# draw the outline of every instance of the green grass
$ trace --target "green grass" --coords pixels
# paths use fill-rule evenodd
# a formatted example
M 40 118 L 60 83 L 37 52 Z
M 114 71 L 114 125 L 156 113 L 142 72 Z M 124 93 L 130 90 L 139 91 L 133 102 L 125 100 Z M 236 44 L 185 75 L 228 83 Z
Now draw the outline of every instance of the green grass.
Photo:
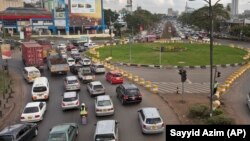
M 8 84 L 10 81 L 9 75 L 8 77 L 7 74 L 5 74 L 1 69 L 0 71 L 0 94 L 3 92 L 6 87 L 7 89 Z
M 131 58 L 131 63 L 140 64 L 150 64 L 159 65 L 160 52 L 152 48 L 163 46 L 176 46 L 186 48 L 186 50 L 181 52 L 162 52 L 162 65 L 172 65 L 185 66 L 189 65 L 193 66 L 198 65 L 210 65 L 210 49 L 208 44 L 199 44 L 177 43 L 172 43 L 168 44 L 160 43 L 147 43 L 145 44 L 119 45 L 110 47 L 100 48 L 99 50 L 101 59 L 104 59 L 110 56 L 112 48 L 112 58 L 113 56 L 112 62 L 119 62 L 130 63 L 129 58 L 129 51 L 131 46 L 132 57 Z M 224 64 L 239 63 L 244 61 L 243 58 L 247 53 L 247 51 L 236 48 L 231 48 L 227 46 L 222 45 L 218 46 L 214 46 L 214 64 Z

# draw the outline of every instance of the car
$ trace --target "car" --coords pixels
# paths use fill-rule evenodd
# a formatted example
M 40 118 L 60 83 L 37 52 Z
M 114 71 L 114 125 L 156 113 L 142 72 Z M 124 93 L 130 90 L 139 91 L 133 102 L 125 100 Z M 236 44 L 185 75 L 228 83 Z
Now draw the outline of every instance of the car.
M 118 84 L 123 83 L 123 78 L 122 74 L 118 71 L 110 71 L 108 72 L 107 72 L 105 77 L 107 81 L 111 83 L 112 84 Z
M 21 115 L 21 121 L 24 122 L 38 122 L 43 120 L 44 116 L 44 115 L 46 111 L 47 105 L 46 107 L 46 102 L 30 102 L 28 103 L 27 103 Z
M 76 141 L 76 139 L 78 135 L 79 131 L 78 132 L 78 127 L 77 123 L 62 123 L 64 124 L 60 124 L 53 126 L 50 130 L 48 140 L 49 141 Z
M 66 46 L 67 48 L 66 44 L 62 43 L 57 46 L 58 49 L 62 48 L 66 50 Z
M 37 77 L 37 79 L 36 77 L 32 86 L 31 95 L 32 93 L 32 98 L 33 102 L 35 100 L 49 100 L 49 95 L 50 91 L 49 82 L 47 78 L 48 77 Z
M 66 76 L 64 79 L 64 87 L 65 91 L 80 91 L 80 83 L 79 79 L 75 76 Z
M 94 72 L 96 74 L 104 74 L 106 70 L 103 64 L 96 63 L 96 64 L 91 65 L 91 69 L 93 73 Z
M 119 140 L 118 135 L 118 122 L 115 120 L 101 120 L 96 123 L 96 127 L 94 135 L 94 141 L 117 141 Z
M 67 51 L 71 51 L 73 49 L 77 49 L 77 47 L 72 44 L 68 44 L 70 45 L 67 45 L 66 49 L 67 47 Z
M 79 62 L 84 66 L 90 66 L 91 64 L 91 60 L 88 58 L 84 58 Z
M 80 105 L 79 96 L 79 94 L 77 92 L 73 91 L 71 92 L 64 92 L 63 95 L 61 106 L 63 111 L 69 109 L 78 109 Z
M 63 59 L 64 57 L 65 59 L 68 57 L 67 53 L 63 52 L 60 53 Z
M 6 126 L 0 133 L 0 141 L 30 141 L 35 137 L 38 135 L 38 125 L 35 123 L 16 123 L 18 124 L 14 124 Z
M 205 36 L 202 40 L 202 41 L 209 42 L 210 42 L 210 38 L 206 37 Z
M 85 43 L 84 46 L 90 48 L 98 46 L 95 44 L 97 43 L 90 42 L 89 43 Z
M 70 67 L 74 65 L 75 65 L 75 59 L 74 59 L 70 57 L 68 59 L 67 57 L 67 62 L 69 66 Z
M 73 52 L 72 54 L 71 52 L 71 56 L 73 59 L 77 59 L 81 58 L 81 54 L 79 53 Z
M 95 99 L 95 110 L 96 116 L 102 116 L 113 115 L 114 113 L 114 106 L 112 100 L 109 95 L 100 95 L 102 96 L 97 96 Z
M 40 77 L 41 77 L 41 73 L 40 70 L 33 66 L 29 66 L 31 67 L 24 67 L 23 72 L 23 76 L 25 80 L 29 83 L 33 83 L 35 79 L 35 78 Z
M 70 72 L 75 75 L 78 75 L 79 69 L 83 68 L 83 65 L 79 64 L 81 63 L 76 63 L 76 64 L 71 66 L 70 68 Z
M 100 81 L 94 81 L 87 84 L 87 90 L 91 96 L 94 96 L 101 95 L 105 94 L 105 88 Z
M 123 105 L 129 103 L 140 103 L 142 100 L 142 96 L 139 89 L 138 88 L 138 87 L 133 84 L 128 83 L 124 83 L 126 84 L 122 84 L 120 85 L 116 88 L 117 98 L 122 101 L 121 102 Z
M 83 45 L 80 45 L 78 46 L 79 52 L 83 52 L 87 50 L 88 48 Z
M 79 51 L 76 47 L 75 49 L 71 49 L 71 54 L 78 53 L 79 53 Z
M 157 108 L 153 107 L 145 107 L 138 110 L 138 113 L 139 123 L 142 130 L 142 133 L 148 134 L 161 133 L 163 132 L 165 127 L 164 124 L 164 123 Z
M 95 76 L 91 71 L 90 67 L 82 67 L 84 68 L 80 68 L 78 72 L 78 78 L 84 83 L 93 81 L 95 78 Z

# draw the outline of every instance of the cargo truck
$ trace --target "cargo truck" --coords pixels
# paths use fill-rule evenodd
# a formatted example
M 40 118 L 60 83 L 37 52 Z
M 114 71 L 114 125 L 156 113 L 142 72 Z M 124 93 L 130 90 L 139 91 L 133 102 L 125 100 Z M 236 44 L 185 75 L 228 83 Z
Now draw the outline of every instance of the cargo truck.
M 67 74 L 70 69 L 66 59 L 62 57 L 59 53 L 53 53 L 55 54 L 50 54 L 47 58 L 47 62 L 48 68 L 52 75 L 53 74 Z
M 38 43 L 33 41 L 34 42 L 30 41 L 32 42 L 23 42 L 21 46 L 22 52 L 22 59 L 25 66 L 33 66 L 41 70 L 45 69 L 44 68 L 43 51 L 43 47 L 39 44 Z

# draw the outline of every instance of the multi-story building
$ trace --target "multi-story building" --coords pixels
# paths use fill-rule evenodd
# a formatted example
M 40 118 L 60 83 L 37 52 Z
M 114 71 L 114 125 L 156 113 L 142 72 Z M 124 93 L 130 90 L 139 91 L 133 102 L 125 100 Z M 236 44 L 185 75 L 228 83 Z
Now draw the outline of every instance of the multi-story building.
M 234 17 L 238 15 L 238 11 L 240 10 L 238 10 L 239 4 L 239 0 L 232 0 L 231 11 L 231 16 Z
M 9 7 L 23 7 L 24 5 L 24 4 L 23 0 L 0 0 L 0 11 L 3 11 Z

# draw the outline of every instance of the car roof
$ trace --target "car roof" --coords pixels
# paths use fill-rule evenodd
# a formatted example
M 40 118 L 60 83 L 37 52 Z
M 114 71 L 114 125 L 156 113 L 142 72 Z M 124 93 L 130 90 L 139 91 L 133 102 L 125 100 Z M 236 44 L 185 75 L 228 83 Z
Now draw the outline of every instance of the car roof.
M 51 129 L 50 133 L 55 133 L 62 132 L 66 132 L 69 128 L 71 125 L 72 124 L 60 124 L 55 126 Z
M 70 92 L 64 92 L 63 97 L 66 98 L 76 97 L 77 93 L 74 91 Z
M 34 85 L 35 87 L 35 85 L 43 83 L 45 83 L 49 80 L 45 77 L 39 77 L 35 78 L 33 86 Z
M 67 76 L 66 79 L 69 80 L 77 80 L 77 77 L 75 76 Z
M 39 71 L 39 69 L 35 68 L 37 67 L 31 66 L 29 67 L 24 67 L 25 70 L 30 71 Z
M 105 134 L 114 132 L 115 128 L 114 129 L 116 122 L 115 120 L 101 120 L 97 122 L 96 127 L 96 134 Z
M 35 107 L 40 106 L 38 105 L 42 102 L 30 102 L 28 103 L 27 103 L 25 107 Z
M 94 85 L 102 85 L 100 81 L 92 81 L 91 84 Z
M 29 125 L 36 125 L 33 123 L 17 123 L 19 124 L 15 124 L 7 126 L 0 132 L 0 135 L 12 135 L 16 136 L 16 135 L 20 130 L 21 128 L 22 130 L 22 127 L 28 124 Z
M 76 60 L 71 57 L 68 57 L 67 60 Z
M 138 89 L 137 86 L 131 83 L 125 83 L 121 85 L 126 89 Z
M 97 101 L 107 100 L 111 100 L 110 96 L 108 95 L 101 95 L 96 97 Z
M 116 70 L 113 71 L 110 71 L 111 74 L 120 74 L 122 73 Z
M 157 108 L 153 107 L 146 107 L 141 109 L 143 112 L 145 116 L 145 118 L 159 118 L 160 116 L 160 115 Z

